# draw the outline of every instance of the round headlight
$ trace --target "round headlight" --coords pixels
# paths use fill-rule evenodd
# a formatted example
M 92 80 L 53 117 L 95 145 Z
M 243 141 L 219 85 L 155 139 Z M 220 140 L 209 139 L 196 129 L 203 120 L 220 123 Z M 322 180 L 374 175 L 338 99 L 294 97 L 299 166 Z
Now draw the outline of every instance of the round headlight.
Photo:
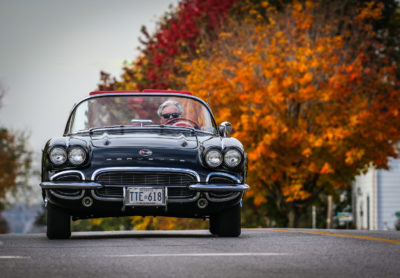
M 60 165 L 64 163 L 67 159 L 67 155 L 65 150 L 63 148 L 59 147 L 54 147 L 50 152 L 49 157 L 52 163 L 56 165 Z
M 223 161 L 222 153 L 220 151 L 216 150 L 211 150 L 207 152 L 205 156 L 205 160 L 208 166 L 209 165 L 211 167 L 217 167 L 221 165 Z
M 85 161 L 86 157 L 86 153 L 82 148 L 78 147 L 74 147 L 68 151 L 68 158 L 71 164 L 75 165 L 79 165 L 83 163 Z
M 225 164 L 229 167 L 235 167 L 239 165 L 241 161 L 242 157 L 240 152 L 238 150 L 232 149 L 228 151 L 227 151 L 224 156 L 224 160 Z

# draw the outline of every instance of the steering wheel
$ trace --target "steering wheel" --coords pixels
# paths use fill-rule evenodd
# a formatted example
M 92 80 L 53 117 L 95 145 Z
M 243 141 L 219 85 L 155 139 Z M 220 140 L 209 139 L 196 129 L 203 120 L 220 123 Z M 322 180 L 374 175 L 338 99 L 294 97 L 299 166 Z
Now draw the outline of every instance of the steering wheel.
M 200 129 L 199 124 L 192 120 L 185 118 L 174 118 L 169 120 L 164 124 L 166 125 L 170 124 L 171 125 L 179 127 L 193 127 L 197 129 Z

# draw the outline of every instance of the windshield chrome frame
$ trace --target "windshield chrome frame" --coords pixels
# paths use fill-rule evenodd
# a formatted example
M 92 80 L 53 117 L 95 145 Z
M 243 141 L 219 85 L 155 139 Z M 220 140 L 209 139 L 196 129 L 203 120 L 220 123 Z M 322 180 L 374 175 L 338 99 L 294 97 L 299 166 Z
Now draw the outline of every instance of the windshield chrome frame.
M 214 116 L 209 106 L 206 102 L 199 98 L 195 96 L 191 95 L 176 93 L 148 93 L 142 92 L 134 93 L 127 93 L 109 93 L 93 95 L 85 98 L 76 103 L 73 107 L 69 115 L 63 136 L 67 136 L 89 132 L 89 130 L 81 130 L 77 132 L 71 133 L 70 131 L 71 127 L 71 123 L 72 117 L 75 111 L 80 104 L 91 99 L 106 97 L 122 97 L 149 96 L 172 97 L 177 97 L 188 98 L 201 103 L 208 111 L 210 115 L 211 121 L 214 128 L 214 132 L 209 132 L 202 130 L 196 130 L 196 132 L 200 132 L 210 134 L 218 134 L 218 127 L 215 120 Z M 165 126 L 163 127 L 160 126 L 160 129 L 165 129 Z M 178 130 L 181 128 L 173 128 Z M 156 127 L 152 127 L 153 130 Z M 142 128 L 139 129 L 142 130 Z

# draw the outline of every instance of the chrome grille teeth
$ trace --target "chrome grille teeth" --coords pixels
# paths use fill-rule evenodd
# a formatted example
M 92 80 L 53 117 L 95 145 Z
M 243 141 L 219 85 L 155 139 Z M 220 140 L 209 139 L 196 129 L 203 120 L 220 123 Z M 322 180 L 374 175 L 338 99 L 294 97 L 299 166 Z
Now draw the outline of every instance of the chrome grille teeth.
M 184 173 L 158 173 L 150 172 L 152 173 L 144 172 L 108 172 L 99 174 L 96 178 L 96 181 L 104 185 L 104 188 L 95 190 L 96 195 L 108 198 L 123 197 L 123 190 L 121 186 L 168 186 L 168 198 L 193 197 L 196 193 L 188 189 L 188 185 L 196 183 L 196 177 L 192 175 Z
M 186 187 L 182 186 L 178 187 L 179 186 L 171 186 L 169 187 L 168 188 L 168 198 L 194 197 L 195 193 L 191 190 L 190 190 Z M 96 189 L 95 191 L 97 196 L 104 197 L 114 197 L 112 198 L 118 197 L 122 198 L 123 196 L 123 191 L 122 187 L 114 187 L 108 186 L 110 187 L 105 187 L 100 189 Z
M 107 173 L 102 173 L 96 177 L 96 181 L 102 184 L 107 185 L 124 185 L 128 186 L 133 185 L 188 185 L 196 183 L 196 178 L 191 175 L 183 173 L 148 173 L 126 172 L 111 172 Z

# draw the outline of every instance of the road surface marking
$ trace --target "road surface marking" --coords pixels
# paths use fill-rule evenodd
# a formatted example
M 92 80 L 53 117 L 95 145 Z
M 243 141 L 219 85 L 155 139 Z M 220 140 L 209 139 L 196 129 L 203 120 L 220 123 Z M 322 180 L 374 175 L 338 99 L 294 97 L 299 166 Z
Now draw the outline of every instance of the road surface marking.
M 367 236 L 357 235 L 345 234 L 329 232 L 315 231 L 309 231 L 295 230 L 275 229 L 266 229 L 258 228 L 260 229 L 255 228 L 250 230 L 263 230 L 267 231 L 284 232 L 302 233 L 311 234 L 315 234 L 333 236 L 344 237 L 361 239 L 377 241 L 392 243 L 396 244 L 400 244 L 400 240 L 395 240 L 382 238 Z
M 138 254 L 116 255 L 108 255 L 105 257 L 203 257 L 224 256 L 278 256 L 287 255 L 289 254 L 283 253 L 186 253 L 172 254 L 170 253 L 166 254 L 160 253 L 162 254 Z
M 30 259 L 30 257 L 22 256 L 0 256 L 0 259 Z

